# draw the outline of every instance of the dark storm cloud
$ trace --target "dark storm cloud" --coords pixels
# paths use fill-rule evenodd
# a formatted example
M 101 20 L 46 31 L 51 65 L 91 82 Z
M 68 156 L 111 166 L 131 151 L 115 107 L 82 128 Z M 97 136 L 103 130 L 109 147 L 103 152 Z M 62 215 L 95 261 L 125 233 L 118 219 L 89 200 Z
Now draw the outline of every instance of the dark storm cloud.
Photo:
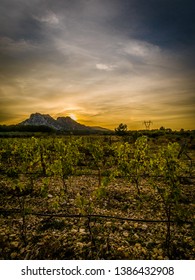
M 20 0 L 16 1 L 10 0 L 1 0 L 0 24 L 1 28 L 0 33 L 3 36 L 7 36 L 13 38 L 39 39 L 44 38 L 44 30 L 41 23 L 35 19 L 49 11 L 55 13 L 63 18 L 65 23 L 69 26 L 73 21 L 78 24 L 82 25 L 87 20 L 93 29 L 94 23 L 102 23 L 108 27 L 112 33 L 119 32 L 132 36 L 136 39 L 145 39 L 150 42 L 158 45 L 171 46 L 178 44 L 190 44 L 195 43 L 195 38 L 194 34 L 195 26 L 195 4 L 193 0 L 165 0 L 105 0 L 73 0 L 69 1 L 65 0 L 36 0 L 32 1 Z
M 138 36 L 139 39 L 145 39 L 150 42 L 155 44 L 173 47 L 179 44 L 190 44 L 195 43 L 195 38 L 194 34 L 195 26 L 195 19 L 194 15 L 195 11 L 195 4 L 193 0 L 185 0 L 187 1 L 179 0 L 134 0 L 122 0 L 121 3 L 122 8 L 121 10 L 121 19 L 119 19 L 119 25 L 123 31 L 126 29 L 126 32 L 131 31 L 133 25 L 133 36 Z
M 160 47 L 176 51 L 180 48 L 184 65 L 190 63 L 194 48 L 195 38 L 194 34 L 195 26 L 194 8 L 195 6 L 194 1 L 190 0 L 185 1 L 177 0 L 105 0 L 74 0 L 70 1 L 64 0 L 36 0 L 32 1 L 20 0 L 16 1 L 10 0 L 1 0 L 0 21 L 0 33 L 1 37 L 7 37 L 15 41 L 23 40 L 35 43 L 43 43 L 42 49 L 51 48 L 51 40 L 52 36 L 58 38 L 63 32 L 66 40 L 75 40 L 75 44 L 84 44 L 85 39 L 87 46 L 93 48 L 96 36 L 100 38 L 104 34 L 108 33 L 120 38 L 142 40 Z M 101 45 L 99 41 L 99 47 L 106 48 L 104 39 Z M 57 24 L 57 28 L 55 28 L 55 19 Z
M 0 12 L 0 33 L 1 37 L 8 37 L 15 40 L 23 39 L 27 40 L 38 40 L 43 36 L 40 23 L 33 18 L 33 14 L 36 14 L 38 10 L 38 5 L 41 1 L 28 1 L 20 0 L 16 1 L 6 0 L 0 0 L 1 7 Z M 29 3 L 33 3 L 30 6 Z

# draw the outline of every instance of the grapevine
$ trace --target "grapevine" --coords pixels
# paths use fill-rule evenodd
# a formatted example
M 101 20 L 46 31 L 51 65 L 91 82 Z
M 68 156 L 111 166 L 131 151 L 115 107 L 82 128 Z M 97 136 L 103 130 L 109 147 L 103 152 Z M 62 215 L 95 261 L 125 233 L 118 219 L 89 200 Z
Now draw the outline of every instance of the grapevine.
M 28 138 L 0 139 L 0 160 L 1 180 L 0 187 L 1 193 L 0 220 L 8 219 L 2 228 L 7 234 L 7 236 L 0 230 L 0 235 L 3 239 L 1 254 L 6 258 L 16 258 L 15 245 L 19 246 L 20 257 L 29 258 L 28 246 L 32 246 L 35 238 L 43 238 L 39 243 L 42 248 L 46 246 L 54 246 L 52 251 L 46 251 L 42 256 L 38 249 L 33 253 L 35 258 L 39 256 L 47 258 L 55 252 L 57 257 L 63 257 L 68 254 L 65 250 L 73 250 L 71 257 L 78 258 L 131 258 L 172 258 L 176 257 L 175 246 L 183 239 L 183 245 L 187 242 L 189 247 L 193 248 L 192 239 L 193 215 L 192 207 L 193 199 L 193 164 L 187 160 L 182 160 L 179 143 L 172 143 L 160 145 L 153 147 L 147 137 L 141 136 L 133 143 L 118 140 L 109 142 L 103 138 L 68 137 Z M 156 237 L 154 228 L 161 232 L 158 242 L 158 248 L 152 247 Z M 61 252 L 57 240 L 61 243 L 69 241 L 72 247 L 63 246 L 65 255 Z M 182 248 L 179 253 L 187 256 L 187 250 Z M 51 236 L 51 244 L 47 243 L 47 234 Z M 39 233 L 49 227 L 53 227 L 49 231 Z M 144 235 L 150 237 L 150 242 L 144 239 Z M 14 245 L 6 252 L 9 243 Z M 67 228 L 61 236 L 60 230 Z M 9 224 L 14 224 L 13 231 Z M 187 238 L 183 233 L 186 228 Z M 152 238 L 149 231 L 153 232 Z M 53 237 L 57 234 L 57 239 Z

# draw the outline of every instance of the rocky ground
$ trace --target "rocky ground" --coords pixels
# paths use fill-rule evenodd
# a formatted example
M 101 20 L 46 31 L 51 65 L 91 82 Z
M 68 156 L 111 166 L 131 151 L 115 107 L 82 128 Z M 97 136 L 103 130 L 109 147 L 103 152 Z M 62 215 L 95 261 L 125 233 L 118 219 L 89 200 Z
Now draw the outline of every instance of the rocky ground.
M 173 205 L 171 219 L 178 222 L 171 223 L 170 239 L 167 244 L 167 223 L 162 221 L 167 220 L 164 206 L 161 198 L 148 181 L 143 179 L 141 183 L 141 194 L 138 195 L 136 187 L 123 178 L 114 179 L 105 187 L 98 187 L 98 176 L 82 176 L 71 177 L 66 181 L 66 185 L 62 185 L 62 180 L 56 177 L 48 178 L 37 178 L 30 181 L 25 177 L 20 179 L 25 185 L 32 184 L 23 192 L 18 192 L 17 184 L 13 190 L 14 181 L 1 177 L 0 194 L 0 259 L 101 259 L 194 259 L 195 253 L 193 237 L 194 233 L 193 225 L 194 205 L 194 182 L 182 185 L 182 195 L 178 205 Z M 181 223 L 182 219 L 191 223 Z

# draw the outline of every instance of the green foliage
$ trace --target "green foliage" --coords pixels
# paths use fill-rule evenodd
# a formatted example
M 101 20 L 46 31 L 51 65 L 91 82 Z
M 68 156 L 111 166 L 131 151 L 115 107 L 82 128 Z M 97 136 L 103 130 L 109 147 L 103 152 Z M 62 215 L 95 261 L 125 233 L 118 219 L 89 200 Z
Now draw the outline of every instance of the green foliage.
M 154 183 L 155 186 L 162 198 L 165 204 L 176 203 L 177 203 L 180 193 L 180 180 L 181 176 L 185 173 L 185 169 L 187 168 L 179 158 L 178 160 L 178 155 L 180 148 L 179 144 L 177 143 L 169 143 L 166 147 L 162 147 L 154 156 L 154 157 L 150 159 L 151 168 L 154 176 L 158 176 L 162 179 Z
M 79 193 L 78 193 L 75 200 L 75 203 L 79 210 L 79 214 L 85 215 L 86 214 L 92 214 L 93 212 L 93 203 L 91 199 L 90 198 L 86 198 Z
M 131 144 L 125 143 L 120 145 L 118 149 L 118 163 L 119 169 L 122 173 L 123 176 L 127 177 L 130 181 L 130 182 L 134 183 L 137 189 L 139 195 L 140 193 L 140 186 L 142 178 L 146 173 L 147 175 L 149 158 L 148 155 L 148 150 L 147 137 L 143 136 L 139 138 L 138 138 L 135 143 L 135 147 L 133 148 Z
M 120 124 L 119 125 L 116 129 L 115 127 L 115 133 L 120 136 L 123 136 L 127 134 L 127 125 L 122 123 Z
M 154 156 L 154 157 L 150 159 L 150 165 L 153 172 L 154 177 L 159 177 L 159 180 L 151 180 L 152 184 L 157 191 L 161 198 L 162 202 L 164 206 L 164 210 L 168 221 L 167 226 L 166 239 L 166 243 L 167 253 L 170 257 L 171 235 L 171 219 L 174 211 L 175 212 L 180 215 L 181 215 L 180 207 L 179 202 L 181 198 L 181 179 L 182 175 L 186 173 L 187 166 L 178 158 L 179 150 L 180 152 L 180 147 L 178 143 L 170 143 L 165 147 L 160 148 L 158 152 Z M 182 219 L 182 216 L 176 218 Z

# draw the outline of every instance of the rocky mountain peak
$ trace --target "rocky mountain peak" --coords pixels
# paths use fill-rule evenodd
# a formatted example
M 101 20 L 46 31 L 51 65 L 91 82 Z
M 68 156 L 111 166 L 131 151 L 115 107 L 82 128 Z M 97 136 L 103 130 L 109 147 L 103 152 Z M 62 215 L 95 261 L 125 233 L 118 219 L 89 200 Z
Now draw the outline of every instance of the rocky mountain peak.
M 86 126 L 77 122 L 70 117 L 69 116 L 63 117 L 58 117 L 57 120 L 56 120 L 49 115 L 50 114 L 32 113 L 29 118 L 19 124 L 19 125 L 23 125 L 42 126 L 47 126 L 52 128 L 56 130 L 67 131 L 86 131 L 91 132 L 98 131 L 102 131 L 102 129 L 106 131 L 106 129 L 101 128 L 95 128 L 88 126 Z
M 29 119 L 26 120 L 19 124 L 22 125 L 31 125 L 38 126 L 42 125 L 47 126 L 53 128 L 57 130 L 60 130 L 61 128 L 58 124 L 55 119 L 54 119 L 48 114 L 35 113 L 31 114 Z

